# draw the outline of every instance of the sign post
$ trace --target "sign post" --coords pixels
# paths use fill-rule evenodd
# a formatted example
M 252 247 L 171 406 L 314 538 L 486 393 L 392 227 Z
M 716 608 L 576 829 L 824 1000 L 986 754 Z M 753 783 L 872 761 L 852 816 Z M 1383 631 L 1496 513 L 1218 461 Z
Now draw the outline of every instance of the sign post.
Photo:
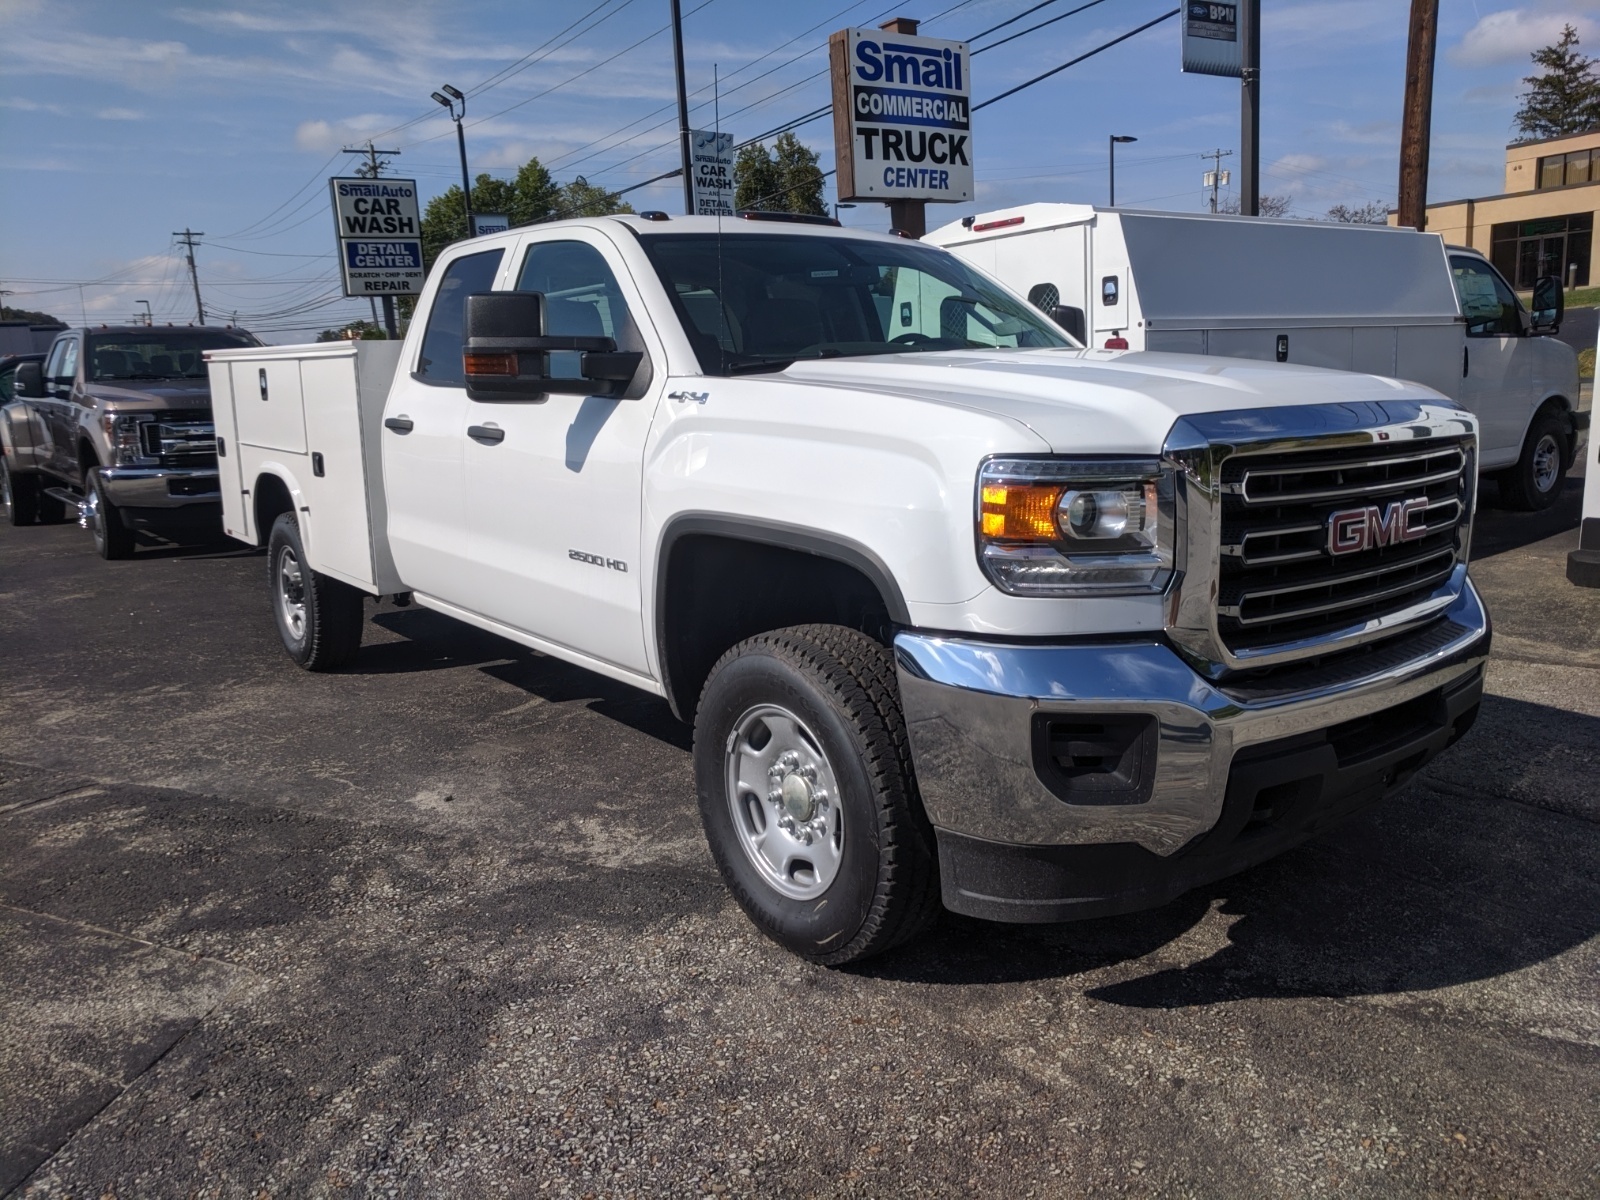
M 692 215 L 734 216 L 734 164 L 733 137 L 732 133 L 690 130 L 690 141 L 693 195 Z
M 898 17 L 879 29 L 844 29 L 829 37 L 839 200 L 888 202 L 892 225 L 918 238 L 926 232 L 925 204 L 970 201 L 974 193 L 970 123 L 969 51 L 965 43 L 916 36 L 916 21 Z
M 391 338 L 398 335 L 394 315 L 394 296 L 420 295 L 425 277 L 416 184 L 414 180 L 387 178 L 330 178 L 344 296 L 383 299 L 386 330 Z

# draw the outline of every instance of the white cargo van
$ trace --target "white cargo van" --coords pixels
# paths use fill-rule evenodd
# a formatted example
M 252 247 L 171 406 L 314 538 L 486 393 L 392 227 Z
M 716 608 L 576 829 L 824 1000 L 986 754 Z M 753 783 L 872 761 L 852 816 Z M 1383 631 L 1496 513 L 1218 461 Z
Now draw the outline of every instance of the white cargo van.
M 1562 313 L 1559 280 L 1538 289 L 1542 309 L 1530 314 L 1491 264 L 1476 251 L 1446 246 L 1438 235 L 1379 226 L 1108 209 L 1076 204 L 1038 203 L 988 213 L 934 230 L 925 239 L 952 251 L 1021 292 L 1089 346 L 1191 353 L 1296 363 L 1396 377 L 1425 384 L 1459 401 L 1481 420 L 1481 470 L 1499 475 L 1502 499 L 1514 507 L 1543 508 L 1555 501 L 1574 452 L 1580 424 L 1577 359 L 1573 349 L 1546 335 L 1558 331 Z

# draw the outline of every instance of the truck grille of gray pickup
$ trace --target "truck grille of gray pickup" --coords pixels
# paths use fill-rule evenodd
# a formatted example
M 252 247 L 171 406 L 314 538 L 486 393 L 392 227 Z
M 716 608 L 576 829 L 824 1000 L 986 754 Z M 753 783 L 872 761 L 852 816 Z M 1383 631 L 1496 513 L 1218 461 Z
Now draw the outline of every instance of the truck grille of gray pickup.
M 164 467 L 200 467 L 212 465 L 216 462 L 214 424 L 210 413 L 205 410 L 183 410 L 163 413 L 142 425 L 144 454 L 160 461 Z
M 1221 538 L 1217 601 L 1217 635 L 1233 654 L 1336 636 L 1340 631 L 1417 606 L 1448 581 L 1464 553 L 1471 496 L 1474 455 L 1470 438 L 1429 438 L 1255 454 L 1244 451 L 1221 462 Z

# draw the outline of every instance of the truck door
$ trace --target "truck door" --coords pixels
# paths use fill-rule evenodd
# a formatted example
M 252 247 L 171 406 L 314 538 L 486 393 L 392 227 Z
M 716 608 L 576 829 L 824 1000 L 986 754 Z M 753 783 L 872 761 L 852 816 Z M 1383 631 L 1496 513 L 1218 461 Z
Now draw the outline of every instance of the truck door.
M 50 351 L 42 372 L 44 399 L 31 398 L 30 403 L 37 415 L 46 440 L 42 463 L 53 473 L 70 476 L 74 473 L 75 440 L 67 426 L 67 416 L 71 408 L 72 374 L 63 368 L 70 348 L 75 362 L 77 342 L 75 338 L 64 337 L 57 340 Z
M 557 237 L 531 235 L 523 244 L 514 287 L 545 294 L 547 334 L 614 337 L 620 349 L 643 350 L 655 365 L 655 380 L 641 399 L 621 399 L 554 393 L 537 402 L 468 402 L 464 461 L 470 530 L 471 593 L 481 598 L 476 611 L 525 632 L 641 675 L 648 672 L 642 616 L 640 542 L 643 453 L 664 371 L 664 353 L 640 329 L 644 306 L 622 261 L 602 233 L 567 229 Z M 550 355 L 552 373 L 577 377 L 577 354 L 561 352 Z
M 462 355 L 465 296 L 492 290 L 505 250 L 498 248 L 452 258 L 442 269 L 431 301 L 424 295 L 427 322 L 415 361 L 400 363 L 385 409 L 382 448 L 389 542 L 397 572 L 409 589 L 467 606 L 464 574 L 468 561 L 468 510 L 463 488 L 463 447 L 467 422 Z
M 1528 413 L 1531 378 L 1528 354 L 1522 353 L 1524 332 L 1521 308 L 1512 290 L 1486 261 L 1474 255 L 1450 255 L 1451 272 L 1466 325 L 1459 399 L 1480 421 L 1481 459 L 1484 466 L 1504 466 L 1518 456 Z

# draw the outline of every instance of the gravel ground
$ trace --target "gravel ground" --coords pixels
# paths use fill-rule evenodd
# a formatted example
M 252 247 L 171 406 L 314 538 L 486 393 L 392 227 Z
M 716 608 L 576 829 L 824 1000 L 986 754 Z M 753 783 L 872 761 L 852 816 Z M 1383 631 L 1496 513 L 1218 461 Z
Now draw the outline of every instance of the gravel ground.
M 697 829 L 686 734 L 660 702 L 418 609 L 374 609 L 357 670 L 312 678 L 279 651 L 264 597 L 262 558 L 225 547 L 144 549 L 132 562 L 101 563 L 76 527 L 0 529 L 0 1193 L 42 1197 L 435 1195 L 1020 1196 L 1596 1195 L 1600 1177 L 1600 596 L 1565 583 L 1564 554 L 1576 541 L 1576 485 L 1559 511 L 1536 518 L 1484 512 L 1473 567 L 1497 622 L 1488 698 L 1475 731 L 1403 793 L 1317 842 L 1151 913 L 1056 927 L 997 927 L 952 917 L 906 950 L 852 971 L 814 969 L 759 938 L 725 894 Z

